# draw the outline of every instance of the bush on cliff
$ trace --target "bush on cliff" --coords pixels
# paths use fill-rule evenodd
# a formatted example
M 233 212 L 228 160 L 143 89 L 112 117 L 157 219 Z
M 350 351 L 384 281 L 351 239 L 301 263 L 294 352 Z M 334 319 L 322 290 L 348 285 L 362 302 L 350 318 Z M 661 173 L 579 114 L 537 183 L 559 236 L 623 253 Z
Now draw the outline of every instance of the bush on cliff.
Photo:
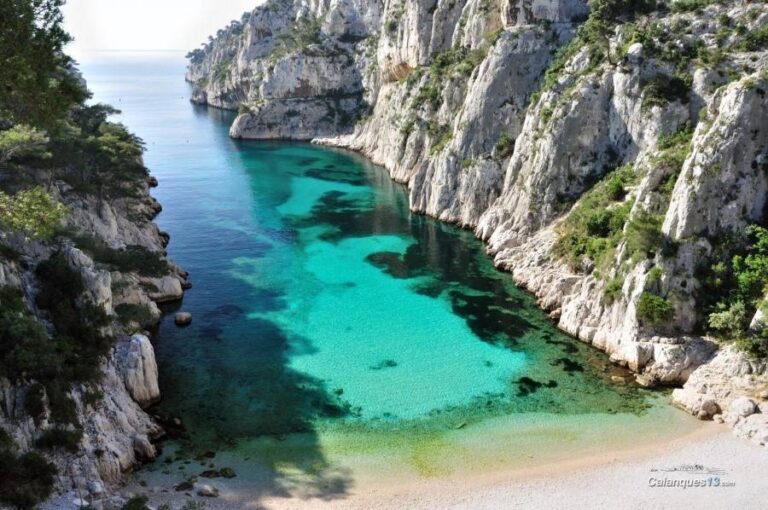
M 57 473 L 55 466 L 33 451 L 19 456 L 14 455 L 10 450 L 0 451 L 0 502 L 22 509 L 30 509 L 35 507 L 50 496 L 53 490 L 54 478 Z
M 674 309 L 670 301 L 654 294 L 649 292 L 643 292 L 639 298 L 636 305 L 637 315 L 643 322 L 652 325 L 660 325 L 669 321 L 674 317 Z
M 72 237 L 78 247 L 89 254 L 97 262 L 111 267 L 111 269 L 126 273 L 133 272 L 149 277 L 161 277 L 169 273 L 170 267 L 161 254 L 137 245 L 132 245 L 120 250 L 111 248 L 99 239 L 89 235 L 73 235 Z
M 584 194 L 562 225 L 559 232 L 560 236 L 554 247 L 554 253 L 564 259 L 572 269 L 580 271 L 584 255 L 592 260 L 595 266 L 599 268 L 607 263 L 622 239 L 622 232 L 631 207 L 631 202 L 621 203 L 627 193 L 628 189 L 636 180 L 633 167 L 628 165 L 617 168 L 608 174 L 590 190 Z
M 768 357 L 768 331 L 753 332 L 749 330 L 749 323 L 756 312 L 763 304 L 768 288 L 768 229 L 757 225 L 751 225 L 741 233 L 734 232 L 716 241 L 709 263 L 701 265 L 698 275 L 702 287 L 696 296 L 704 311 L 702 325 L 702 329 L 707 330 L 727 340 L 733 341 L 741 348 L 756 357 Z

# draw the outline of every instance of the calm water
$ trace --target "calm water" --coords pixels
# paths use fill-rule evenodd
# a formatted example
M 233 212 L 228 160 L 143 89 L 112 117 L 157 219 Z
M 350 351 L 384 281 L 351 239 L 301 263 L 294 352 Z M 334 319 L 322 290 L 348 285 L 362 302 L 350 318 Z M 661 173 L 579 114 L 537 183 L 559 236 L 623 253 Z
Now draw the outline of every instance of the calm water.
M 146 163 L 161 184 L 153 193 L 165 206 L 158 223 L 172 235 L 169 254 L 190 273 L 194 288 L 187 293 L 182 308 L 194 314 L 193 326 L 180 330 L 166 317 L 155 340 L 164 399 L 158 410 L 183 419 L 190 437 L 181 443 L 185 451 L 236 451 L 270 436 L 270 455 L 280 458 L 282 445 L 291 445 L 293 455 L 321 456 L 322 434 L 368 434 L 434 437 L 494 418 L 531 413 L 556 422 L 579 414 L 641 416 L 651 396 L 610 382 L 616 371 L 603 355 L 557 331 L 529 297 L 513 285 L 510 276 L 493 268 L 481 245 L 468 233 L 407 211 L 407 190 L 391 182 L 385 171 L 353 155 L 306 144 L 231 141 L 227 133 L 233 114 L 190 105 L 188 86 L 183 82 L 184 61 L 176 54 L 103 54 L 84 57 L 82 67 L 97 100 L 110 103 L 125 111 L 120 119 L 147 142 Z

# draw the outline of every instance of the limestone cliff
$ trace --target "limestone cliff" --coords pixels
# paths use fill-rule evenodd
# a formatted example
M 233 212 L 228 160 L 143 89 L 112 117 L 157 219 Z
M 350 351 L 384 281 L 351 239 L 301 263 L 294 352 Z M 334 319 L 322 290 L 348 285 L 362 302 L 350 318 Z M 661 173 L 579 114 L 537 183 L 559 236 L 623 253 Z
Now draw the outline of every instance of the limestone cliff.
M 759 300 L 730 302 L 725 281 L 709 275 L 736 256 L 737 246 L 751 253 L 758 248 L 745 240 L 749 225 L 765 225 L 768 91 L 768 6 L 761 2 L 713 1 L 630 2 L 621 0 L 271 0 L 222 31 L 204 47 L 191 53 L 187 79 L 194 84 L 194 101 L 241 112 L 230 129 L 232 137 L 302 139 L 357 150 L 385 167 L 394 179 L 408 185 L 411 209 L 469 228 L 485 241 L 496 265 L 510 271 L 519 284 L 534 293 L 562 329 L 609 353 L 613 360 L 635 369 L 640 383 L 681 385 L 713 358 L 720 345 L 724 312 L 737 317 L 730 336 L 749 337 L 760 352 L 761 332 L 742 332 L 746 314 L 759 314 Z M 747 353 L 730 349 L 737 371 L 751 373 L 751 384 L 712 396 L 705 413 L 682 392 L 675 393 L 680 404 L 703 418 L 722 414 L 738 396 L 758 397 L 768 378 L 764 363 L 749 362 Z M 721 301 L 711 301 L 722 286 Z M 693 393 L 709 391 L 700 385 Z
M 26 316 L 44 326 L 43 334 L 56 335 L 59 311 L 40 303 L 59 282 L 53 282 L 50 275 L 39 270 L 47 261 L 60 261 L 55 274 L 71 278 L 62 290 L 64 294 L 76 287 L 75 306 L 84 318 L 104 317 L 94 338 L 103 338 L 108 343 L 105 355 L 96 360 L 84 360 L 86 364 L 97 363 L 97 374 L 85 383 L 79 374 L 69 374 L 76 381 L 70 386 L 62 382 L 63 374 L 51 374 L 44 384 L 25 372 L 17 376 L 0 377 L 0 434 L 12 442 L 14 452 L 40 451 L 56 468 L 55 489 L 77 493 L 84 504 L 98 504 L 134 467 L 156 455 L 152 441 L 162 435 L 162 429 L 143 409 L 159 400 L 158 373 L 153 349 L 146 332 L 162 315 L 156 303 L 181 299 L 187 274 L 164 258 L 164 249 L 169 239 L 152 221 L 161 208 L 149 193 L 153 178 L 140 177 L 128 183 L 125 196 L 105 198 L 99 194 L 74 190 L 70 184 L 54 178 L 57 173 L 25 167 L 18 175 L 32 176 L 67 208 L 66 225 L 51 239 L 34 239 L 21 232 L 0 228 L 0 286 L 4 308 L 10 305 L 6 297 L 17 292 L 20 300 L 19 318 Z M 19 371 L 22 366 L 55 365 L 54 360 L 25 360 L 12 352 Z M 140 256 L 156 264 L 150 272 L 134 263 Z M 72 316 L 61 320 L 73 321 Z

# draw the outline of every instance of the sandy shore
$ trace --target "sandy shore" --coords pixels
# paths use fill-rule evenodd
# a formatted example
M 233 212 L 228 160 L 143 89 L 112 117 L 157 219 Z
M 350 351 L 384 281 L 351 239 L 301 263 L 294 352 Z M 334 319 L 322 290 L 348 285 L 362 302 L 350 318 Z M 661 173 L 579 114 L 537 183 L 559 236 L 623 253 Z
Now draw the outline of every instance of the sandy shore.
M 664 445 L 652 452 L 634 452 L 608 453 L 597 457 L 539 468 L 534 472 L 521 470 L 460 479 L 442 479 L 422 480 L 400 486 L 372 486 L 355 490 L 343 499 L 311 500 L 272 498 L 262 500 L 251 508 L 298 509 L 402 509 L 406 508 L 435 509 L 453 508 L 458 509 L 586 509 L 605 508 L 628 509 L 679 509 L 702 506 L 711 509 L 762 509 L 768 507 L 766 496 L 768 465 L 768 453 L 765 449 L 735 437 L 722 427 L 707 423 L 706 428 L 689 437 Z M 651 487 L 662 479 L 695 481 L 720 486 L 690 487 Z M 703 474 L 663 471 L 692 465 L 703 466 Z
M 702 505 L 709 509 L 768 509 L 765 491 L 768 485 L 764 478 L 768 472 L 768 450 L 735 437 L 725 426 L 695 421 L 683 422 L 687 429 L 674 436 L 643 437 L 640 433 L 635 444 L 614 445 L 607 441 L 589 454 L 543 451 L 560 449 L 555 441 L 549 449 L 538 444 L 545 462 L 516 463 L 468 470 L 432 476 L 419 476 L 394 462 L 382 471 L 382 459 L 359 458 L 355 461 L 348 458 L 346 467 L 354 481 L 336 491 L 330 483 L 318 491 L 319 483 L 305 483 L 298 477 L 287 483 L 269 486 L 268 477 L 261 479 L 252 473 L 246 476 L 237 465 L 239 476 L 231 480 L 199 480 L 220 488 L 219 498 L 199 498 L 191 491 L 183 493 L 161 488 L 167 485 L 149 476 L 149 487 L 130 486 L 126 493 L 134 491 L 150 495 L 152 504 L 169 503 L 172 508 L 179 508 L 190 499 L 204 500 L 208 510 L 238 508 L 287 510 L 326 509 L 505 509 L 509 508 L 536 509 L 679 509 Z M 664 480 L 689 485 L 685 487 L 663 487 Z M 471 465 L 475 458 L 466 458 Z

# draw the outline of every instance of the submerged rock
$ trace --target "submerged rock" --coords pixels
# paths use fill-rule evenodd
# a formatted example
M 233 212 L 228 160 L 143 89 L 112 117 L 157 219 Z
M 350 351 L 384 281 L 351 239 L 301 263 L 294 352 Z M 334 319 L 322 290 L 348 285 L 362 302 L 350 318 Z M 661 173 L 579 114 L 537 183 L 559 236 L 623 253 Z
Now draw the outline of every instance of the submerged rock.
M 213 498 L 219 496 L 219 489 L 210 485 L 206 484 L 203 484 L 198 487 L 196 492 L 198 496 Z

